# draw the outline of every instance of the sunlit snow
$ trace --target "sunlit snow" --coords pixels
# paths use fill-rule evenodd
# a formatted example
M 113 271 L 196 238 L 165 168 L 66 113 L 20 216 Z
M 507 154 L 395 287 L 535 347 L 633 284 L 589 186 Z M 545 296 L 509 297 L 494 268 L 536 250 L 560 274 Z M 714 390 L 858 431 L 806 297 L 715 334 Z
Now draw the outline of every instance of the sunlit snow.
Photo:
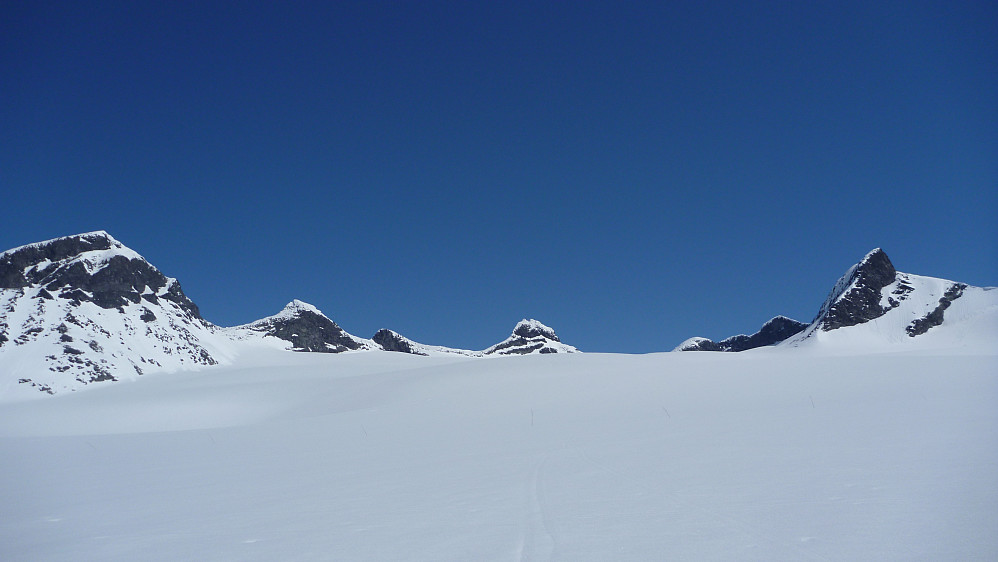
M 452 356 L 423 357 L 399 353 L 301 354 L 258 348 L 229 364 L 201 371 L 155 374 L 92 391 L 0 404 L 0 448 L 5 475 L 0 490 L 0 558 L 7 560 L 965 560 L 998 557 L 998 408 L 998 357 L 993 347 L 857 353 L 811 348 L 766 348 L 742 353 L 580 354 L 496 358 L 488 361 Z

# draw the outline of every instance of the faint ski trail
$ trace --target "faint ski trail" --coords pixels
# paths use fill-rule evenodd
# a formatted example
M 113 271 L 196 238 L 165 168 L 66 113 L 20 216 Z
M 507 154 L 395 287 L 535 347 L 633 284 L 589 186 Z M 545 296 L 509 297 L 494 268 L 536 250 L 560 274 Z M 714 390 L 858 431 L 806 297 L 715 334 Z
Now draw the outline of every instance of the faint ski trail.
M 517 551 L 517 559 L 521 562 L 547 560 L 554 560 L 557 547 L 557 541 L 552 531 L 552 526 L 544 508 L 545 501 L 543 493 L 542 470 L 550 455 L 544 455 L 533 467 L 525 487 L 523 524 L 524 529 Z

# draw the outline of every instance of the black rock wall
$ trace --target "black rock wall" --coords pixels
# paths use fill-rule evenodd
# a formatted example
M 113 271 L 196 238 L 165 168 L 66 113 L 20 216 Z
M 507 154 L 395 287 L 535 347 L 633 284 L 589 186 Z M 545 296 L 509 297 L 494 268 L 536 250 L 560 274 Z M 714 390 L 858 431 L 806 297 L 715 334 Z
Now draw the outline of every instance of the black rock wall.
M 398 334 L 388 329 L 381 329 L 372 337 L 373 341 L 382 347 L 386 351 L 399 352 L 420 355 L 427 355 L 416 350 L 410 345 L 408 341 Z
M 887 311 L 881 304 L 882 289 L 895 281 L 897 273 L 889 258 L 883 250 L 877 249 L 856 267 L 849 280 L 852 287 L 829 304 L 828 308 L 819 313 L 819 317 L 824 313 L 820 326 L 824 331 L 861 324 L 882 316 Z

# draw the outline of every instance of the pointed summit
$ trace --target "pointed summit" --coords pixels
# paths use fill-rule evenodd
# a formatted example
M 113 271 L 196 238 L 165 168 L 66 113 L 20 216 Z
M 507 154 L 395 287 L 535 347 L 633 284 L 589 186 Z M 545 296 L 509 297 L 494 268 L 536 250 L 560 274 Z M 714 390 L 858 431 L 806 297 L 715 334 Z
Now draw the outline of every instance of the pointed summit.
M 337 353 L 349 350 L 367 349 L 369 345 L 349 334 L 311 304 L 295 299 L 289 303 L 277 314 L 240 327 L 290 342 L 294 351 Z
M 897 272 L 887 255 L 880 247 L 870 252 L 858 263 L 850 268 L 838 281 L 819 311 L 814 322 L 824 331 L 860 324 L 882 316 L 889 308 L 884 308 L 881 301 L 881 290 L 896 281 Z

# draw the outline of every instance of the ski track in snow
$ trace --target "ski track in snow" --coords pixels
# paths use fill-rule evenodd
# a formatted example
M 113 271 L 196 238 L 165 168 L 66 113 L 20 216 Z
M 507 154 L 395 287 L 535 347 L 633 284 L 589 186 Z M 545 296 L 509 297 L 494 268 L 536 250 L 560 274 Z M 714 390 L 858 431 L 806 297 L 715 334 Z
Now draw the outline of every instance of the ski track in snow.
M 522 562 L 550 561 L 556 559 L 557 545 L 557 540 L 553 531 L 553 526 L 546 512 L 543 494 L 543 468 L 550 455 L 545 455 L 536 462 L 525 480 L 525 489 L 524 512 L 522 524 L 524 530 L 516 559 Z

